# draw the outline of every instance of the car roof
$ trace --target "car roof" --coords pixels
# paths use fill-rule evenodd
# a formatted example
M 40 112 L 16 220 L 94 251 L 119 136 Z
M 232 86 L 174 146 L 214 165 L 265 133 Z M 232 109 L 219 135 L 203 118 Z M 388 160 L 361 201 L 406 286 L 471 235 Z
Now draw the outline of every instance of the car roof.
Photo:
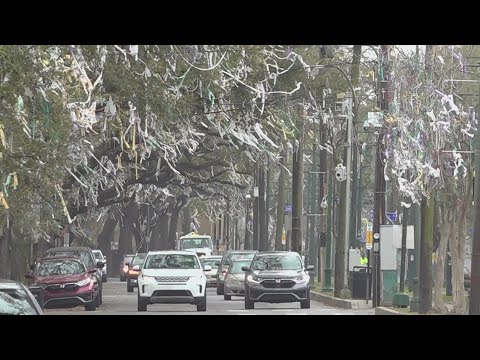
M 222 255 L 214 255 L 212 256 L 205 256 L 201 258 L 203 259 L 218 259 L 222 258 Z
M 60 251 L 64 252 L 75 251 L 90 251 L 92 250 L 88 247 L 55 247 L 47 250 L 47 252 L 51 252 Z
M 264 251 L 266 252 L 261 252 L 257 253 L 257 257 L 259 255 L 296 255 L 300 256 L 297 252 L 291 251 Z
M 80 261 L 78 257 L 74 256 L 53 256 L 49 257 L 44 257 L 39 260 L 39 262 L 47 261 L 64 260 L 73 260 Z
M 25 287 L 20 283 L 12 280 L 4 279 L 0 279 L 0 289 L 6 289 L 11 290 L 18 289 L 22 289 Z
M 99 249 L 92 249 L 92 252 L 98 252 L 102 253 L 103 252 Z
M 255 253 L 259 251 L 256 250 L 229 250 L 231 251 L 227 251 L 225 254 L 233 253 L 237 253 L 241 254 L 244 253 L 246 254 L 251 253 Z
M 148 252 L 148 255 L 165 254 L 178 254 L 191 255 L 195 255 L 197 254 L 193 251 L 179 250 L 165 250 L 163 251 L 152 251 Z

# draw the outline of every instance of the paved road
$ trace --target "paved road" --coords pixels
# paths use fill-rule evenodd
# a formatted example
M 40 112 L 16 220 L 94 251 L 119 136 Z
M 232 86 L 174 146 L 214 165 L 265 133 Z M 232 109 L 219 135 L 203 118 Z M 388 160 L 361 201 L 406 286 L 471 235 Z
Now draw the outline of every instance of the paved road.
M 104 284 L 103 297 L 103 305 L 94 312 L 86 312 L 83 307 L 79 307 L 71 309 L 49 309 L 45 310 L 45 315 L 160 315 L 275 315 L 364 315 L 373 314 L 373 310 L 349 310 L 330 307 L 312 300 L 310 309 L 300 309 L 300 303 L 277 304 L 255 303 L 255 310 L 245 310 L 243 298 L 239 297 L 232 297 L 232 301 L 225 301 L 222 296 L 216 295 L 216 289 L 212 288 L 208 288 L 207 299 L 207 312 L 197 312 L 195 305 L 181 304 L 158 304 L 148 305 L 148 312 L 137 312 L 137 293 L 135 288 L 134 293 L 127 293 L 126 288 L 126 283 L 112 278 Z

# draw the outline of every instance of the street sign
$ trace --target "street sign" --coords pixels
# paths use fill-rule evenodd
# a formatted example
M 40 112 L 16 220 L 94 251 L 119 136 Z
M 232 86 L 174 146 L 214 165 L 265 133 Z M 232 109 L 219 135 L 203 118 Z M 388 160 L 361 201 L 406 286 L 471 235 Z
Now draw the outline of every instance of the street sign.
M 386 214 L 388 219 L 392 222 L 393 222 L 393 223 L 397 221 L 397 212 L 387 212 Z
M 285 228 L 283 228 L 282 233 L 282 237 L 281 239 L 282 245 L 286 245 L 286 232 Z
M 259 197 L 259 189 L 258 187 L 254 187 L 254 197 Z

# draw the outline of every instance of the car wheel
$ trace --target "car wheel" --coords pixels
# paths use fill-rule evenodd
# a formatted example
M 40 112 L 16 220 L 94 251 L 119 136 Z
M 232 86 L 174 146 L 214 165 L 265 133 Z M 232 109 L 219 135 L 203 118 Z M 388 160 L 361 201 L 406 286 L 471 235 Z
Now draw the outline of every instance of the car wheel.
M 201 298 L 197 304 L 197 312 L 203 312 L 207 311 L 207 293 L 205 290 L 205 294 L 203 298 Z
M 301 301 L 301 309 L 309 309 L 310 307 L 310 290 L 307 290 L 307 296 L 306 300 Z
M 99 290 L 98 299 L 98 306 L 102 305 L 103 303 L 103 290 L 101 289 Z
M 107 280 L 107 275 L 105 274 L 106 275 L 102 275 L 102 282 L 106 283 L 108 279 Z
M 129 293 L 133 292 L 133 286 L 130 286 L 128 282 L 127 285 L 127 292 Z
M 224 300 L 231 300 L 231 296 L 229 295 L 224 295 Z
M 224 295 L 224 286 L 222 284 L 218 283 L 217 286 L 217 295 Z
M 85 311 L 96 311 L 97 305 L 97 299 L 91 301 L 90 302 L 85 304 Z
M 147 307 L 148 303 L 146 299 L 143 299 L 138 293 L 137 302 L 137 309 L 139 312 L 143 312 L 147 311 Z
M 254 309 L 254 302 L 251 300 L 250 300 L 248 292 L 245 292 L 245 309 Z

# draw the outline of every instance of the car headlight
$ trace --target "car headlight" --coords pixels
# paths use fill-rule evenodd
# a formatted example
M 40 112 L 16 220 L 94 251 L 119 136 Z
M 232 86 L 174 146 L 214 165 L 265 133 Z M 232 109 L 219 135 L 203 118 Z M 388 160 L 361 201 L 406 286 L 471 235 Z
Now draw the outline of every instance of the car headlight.
M 247 279 L 248 282 L 259 283 L 263 280 L 255 275 L 249 275 L 248 274 Z
M 80 287 L 88 285 L 91 283 L 91 279 L 90 278 L 86 278 L 86 279 L 81 280 L 77 282 L 77 285 Z
M 303 275 L 301 276 L 297 276 L 299 277 L 294 278 L 294 281 L 297 283 L 305 283 L 309 281 L 309 276 Z
M 148 283 L 152 283 L 156 281 L 155 277 L 153 276 L 143 275 L 142 277 L 144 282 Z

